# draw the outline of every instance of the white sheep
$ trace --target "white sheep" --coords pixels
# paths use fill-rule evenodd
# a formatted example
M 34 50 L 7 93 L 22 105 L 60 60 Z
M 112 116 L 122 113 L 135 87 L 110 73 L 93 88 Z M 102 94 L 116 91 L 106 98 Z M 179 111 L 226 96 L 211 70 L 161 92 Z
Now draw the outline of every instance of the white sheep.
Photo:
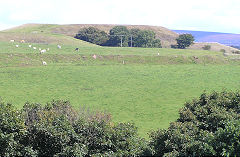
M 47 48 L 47 52 L 48 51 L 51 49 Z
M 161 53 L 157 53 L 158 57 L 160 54 Z
M 46 49 L 44 49 L 40 51 L 40 55 L 41 54 L 46 52 Z
M 41 48 L 39 48 L 39 51 L 41 51 Z
M 56 46 L 60 49 L 61 49 L 61 46 L 59 45 Z
M 42 61 L 43 66 L 44 65 L 46 65 L 48 64 L 44 61 Z
M 20 45 L 16 45 L 17 49 L 19 46 Z
M 13 40 L 10 40 L 10 42 L 14 42 L 16 40 L 11 39 Z
M 29 48 L 33 47 L 31 46 L 33 45 L 29 45 Z
M 36 50 L 36 47 L 33 47 L 34 50 Z

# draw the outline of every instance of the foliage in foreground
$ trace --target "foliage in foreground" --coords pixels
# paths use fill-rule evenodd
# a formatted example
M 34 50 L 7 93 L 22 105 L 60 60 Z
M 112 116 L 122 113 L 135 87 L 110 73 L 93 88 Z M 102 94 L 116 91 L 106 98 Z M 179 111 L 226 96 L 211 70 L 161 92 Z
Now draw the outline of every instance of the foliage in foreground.
M 148 143 L 137 135 L 137 129 L 132 123 L 124 123 L 114 124 L 111 120 L 111 115 L 99 112 L 89 112 L 85 110 L 81 110 L 77 111 L 73 109 L 68 101 L 53 101 L 45 105 L 26 103 L 21 111 L 17 110 L 10 104 L 0 103 L 0 155 L 3 156 L 147 156 L 238 156 L 240 153 L 240 92 L 214 92 L 210 94 L 203 93 L 199 98 L 186 103 L 179 113 L 180 115 L 177 121 L 170 124 L 170 127 L 166 130 L 161 129 L 150 133 L 150 140 Z
M 226 91 L 220 93 L 214 92 L 208 95 L 204 92 L 197 101 L 195 98 L 192 102 L 187 102 L 184 108 L 181 109 L 179 113 L 180 115 L 179 119 L 175 122 L 171 123 L 169 128 L 166 130 L 160 130 L 152 132 L 150 136 L 151 140 L 150 145 L 153 148 L 155 156 L 238 156 L 240 152 L 240 93 L 236 92 L 224 92 Z
M 139 138 L 137 134 L 137 129 L 132 123 L 126 123 L 114 124 L 111 122 L 111 118 L 109 114 L 101 113 L 92 113 L 84 111 L 77 111 L 73 109 L 68 101 L 54 101 L 44 106 L 37 104 L 32 104 L 26 103 L 21 111 L 16 110 L 12 105 L 1 102 L 0 119 L 0 155 L 3 156 L 111 156 L 109 155 L 118 156 L 136 156 L 141 154 L 148 147 L 144 139 Z

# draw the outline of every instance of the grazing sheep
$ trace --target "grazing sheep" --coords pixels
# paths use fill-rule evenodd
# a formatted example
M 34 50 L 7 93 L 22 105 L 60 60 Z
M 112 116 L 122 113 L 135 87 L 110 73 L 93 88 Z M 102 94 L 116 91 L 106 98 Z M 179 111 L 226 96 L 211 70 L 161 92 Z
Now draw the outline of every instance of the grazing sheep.
M 33 47 L 34 50 L 36 50 L 36 47 Z
M 46 65 L 48 64 L 44 61 L 42 61 L 43 66 L 44 65 Z
M 157 53 L 158 56 L 161 54 Z
M 14 42 L 16 40 L 11 39 L 13 40 L 10 40 L 10 42 Z
M 16 45 L 16 47 L 19 47 L 19 45 Z
M 33 45 L 29 45 L 29 48 L 33 47 L 31 46 Z
M 61 49 L 61 46 L 59 45 L 56 46 L 60 49 Z
M 41 54 L 46 52 L 46 49 L 44 49 L 40 51 L 40 55 Z

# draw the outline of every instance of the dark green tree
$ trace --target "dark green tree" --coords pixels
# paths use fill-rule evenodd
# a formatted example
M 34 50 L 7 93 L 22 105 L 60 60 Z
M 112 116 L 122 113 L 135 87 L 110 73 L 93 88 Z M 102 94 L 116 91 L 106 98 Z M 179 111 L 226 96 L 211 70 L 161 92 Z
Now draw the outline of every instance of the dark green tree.
M 19 111 L 12 106 L 14 105 L 4 103 L 0 101 L 0 156 L 36 156 L 37 152 L 32 149 L 28 142 L 25 138 L 27 133 L 26 127 L 24 124 L 24 120 Z
M 110 35 L 110 37 L 106 45 L 109 46 L 120 46 L 127 47 L 128 45 L 129 33 L 129 29 L 128 31 L 127 27 L 123 26 L 116 26 L 112 28 L 109 33 Z
M 136 47 L 136 42 L 138 37 L 138 33 L 142 30 L 134 28 L 130 30 L 129 44 L 130 47 L 131 45 L 132 44 L 132 47 Z M 132 40 L 132 43 L 131 42 Z
M 225 126 L 225 128 L 220 128 L 216 131 L 215 135 L 214 144 L 216 151 L 219 152 L 218 156 L 239 156 L 240 154 L 240 120 L 237 120 L 233 121 L 229 121 Z
M 191 46 L 189 45 L 193 44 L 194 38 L 191 34 L 183 34 L 179 35 L 180 36 L 176 39 L 177 41 L 177 47 L 181 49 L 186 49 L 184 48 Z
M 213 92 L 209 94 L 203 93 L 200 98 L 186 103 L 184 108 L 179 111 L 180 118 L 175 122 L 170 124 L 170 127 L 166 130 L 159 130 L 151 134 L 151 140 L 150 145 L 153 149 L 153 155 L 160 156 L 228 156 L 226 155 L 233 156 L 239 154 L 240 149 L 239 138 L 240 134 L 239 130 L 240 110 L 240 92 L 228 92 L 224 91 L 222 92 Z
M 153 47 L 158 48 L 162 48 L 161 41 L 160 39 L 154 39 L 152 42 Z
M 76 34 L 75 38 L 89 42 L 99 45 L 103 45 L 107 42 L 109 38 L 107 33 L 98 29 L 94 27 L 87 27 L 89 28 L 84 28 L 79 31 L 78 34 Z
M 144 153 L 144 150 L 148 150 L 148 146 L 145 140 L 139 137 L 137 133 L 137 129 L 132 123 L 126 123 L 114 124 L 111 120 L 111 116 L 108 114 L 99 112 L 79 111 L 74 110 L 68 101 L 53 101 L 47 105 L 33 104 L 26 103 L 22 110 L 22 116 L 25 121 L 26 133 L 24 137 L 27 144 L 36 152 L 38 156 L 138 156 Z
M 137 34 L 137 37 L 135 41 L 136 48 L 137 47 L 154 47 L 153 43 L 154 45 L 155 36 L 155 32 L 154 32 L 150 30 L 141 30 L 143 31 L 139 31 Z

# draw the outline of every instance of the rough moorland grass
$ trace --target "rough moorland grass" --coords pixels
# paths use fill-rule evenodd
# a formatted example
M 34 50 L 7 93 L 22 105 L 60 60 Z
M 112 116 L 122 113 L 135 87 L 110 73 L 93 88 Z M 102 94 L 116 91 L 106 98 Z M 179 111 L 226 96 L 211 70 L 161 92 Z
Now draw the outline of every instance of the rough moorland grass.
M 148 65 L 140 64 L 138 65 L 114 65 L 64 66 L 58 66 L 54 65 L 50 66 L 26 67 L 18 67 L 0 68 L 0 94 L 4 101 L 12 103 L 21 107 L 27 101 L 45 103 L 55 99 L 65 99 L 70 100 L 77 108 L 81 105 L 85 105 L 91 108 L 109 111 L 113 116 L 114 121 L 120 122 L 123 121 L 133 121 L 139 128 L 141 135 L 147 137 L 146 133 L 151 129 L 166 128 L 170 122 L 176 120 L 179 108 L 183 106 L 184 102 L 197 96 L 205 90 L 207 91 L 227 89 L 238 89 L 240 82 L 239 76 L 240 76 L 239 66 L 235 65 L 193 65 L 195 64 L 182 65 L 178 64 L 174 65 Z

